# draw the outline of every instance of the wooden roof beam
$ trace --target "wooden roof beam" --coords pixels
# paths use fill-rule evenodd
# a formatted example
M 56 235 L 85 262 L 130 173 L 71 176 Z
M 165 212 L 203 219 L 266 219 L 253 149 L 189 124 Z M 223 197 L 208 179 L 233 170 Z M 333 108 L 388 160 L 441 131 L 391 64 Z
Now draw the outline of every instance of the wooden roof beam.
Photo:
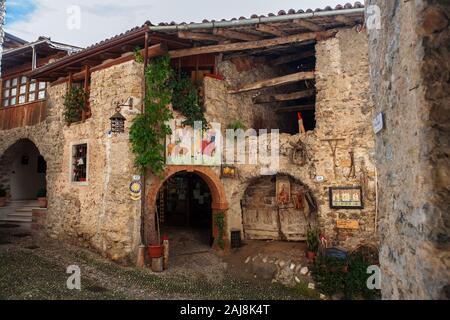
M 262 89 L 280 86 L 300 81 L 304 80 L 308 80 L 315 79 L 315 72 L 299 72 L 296 73 L 280 77 L 258 81 L 256 82 L 244 85 L 236 89 L 228 91 L 229 94 L 233 94 Z
M 310 111 L 315 110 L 315 105 L 298 105 L 298 106 L 280 107 L 275 110 L 276 113 L 286 113 L 293 112 L 306 111 Z
M 262 40 L 226 44 L 205 46 L 183 49 L 169 51 L 170 58 L 176 58 L 212 53 L 217 53 L 238 51 L 263 48 L 282 45 L 292 43 L 299 43 L 311 40 L 324 39 L 332 37 L 336 34 L 337 31 L 329 30 L 330 31 L 316 32 L 302 33 L 288 36 Z
M 308 51 L 304 51 L 296 53 L 295 54 L 282 56 L 271 61 L 272 65 L 276 66 L 293 62 L 312 57 L 316 56 L 315 55 L 315 50 L 310 50 Z
M 264 24 L 260 24 L 255 27 L 255 30 L 257 30 L 257 31 L 273 35 L 280 37 L 288 35 L 284 32 L 285 31 L 280 30 L 275 27 Z
M 212 34 L 204 33 L 191 32 L 183 31 L 179 31 L 178 33 L 178 37 L 182 39 L 196 40 L 199 41 L 211 41 L 218 42 L 224 40 L 224 38 L 223 37 Z
M 252 100 L 256 104 L 270 103 L 277 102 L 288 101 L 302 99 L 311 97 L 315 95 L 315 89 L 309 89 L 307 90 L 290 93 L 282 94 L 269 94 L 271 95 L 264 94 L 257 97 Z
M 256 41 L 262 39 L 262 37 L 255 35 L 247 33 L 226 29 L 220 29 L 216 28 L 213 30 L 213 34 L 227 38 L 240 40 L 247 41 Z
M 298 20 L 293 20 L 294 24 L 312 31 L 318 32 L 324 30 L 324 28 L 317 24 L 305 19 L 296 19 Z
M 355 24 L 355 22 L 349 18 L 343 15 L 337 15 L 339 16 L 335 16 L 334 19 L 336 22 L 341 23 L 347 26 L 350 26 Z

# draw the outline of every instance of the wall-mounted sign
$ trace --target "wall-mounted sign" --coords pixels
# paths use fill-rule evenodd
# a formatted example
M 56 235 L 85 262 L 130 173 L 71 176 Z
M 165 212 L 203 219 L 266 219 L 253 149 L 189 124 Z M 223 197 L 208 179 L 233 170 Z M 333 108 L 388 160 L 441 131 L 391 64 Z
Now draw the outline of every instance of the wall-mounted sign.
M 379 113 L 375 118 L 373 121 L 373 129 L 375 134 L 378 134 L 384 127 L 384 118 L 383 113 Z
M 339 229 L 352 229 L 354 230 L 359 229 L 359 222 L 356 220 L 344 220 L 338 219 L 336 222 L 336 227 Z
M 222 154 L 222 145 L 220 127 L 213 123 L 207 129 L 203 129 L 201 124 L 197 127 L 193 128 L 183 124 L 185 119 L 174 119 L 169 123 L 172 134 L 166 138 L 166 164 L 171 165 L 194 165 L 217 166 L 221 166 Z
M 363 209 L 362 187 L 329 187 L 329 194 L 330 208 L 335 209 Z
M 324 176 L 316 176 L 315 179 L 316 182 L 324 182 L 325 179 Z
M 129 187 L 130 191 L 130 196 L 132 200 L 137 201 L 141 199 L 141 195 L 142 185 L 140 181 L 135 180 L 131 182 Z
M 237 173 L 237 171 L 236 167 L 232 166 L 223 165 L 221 171 L 221 177 L 226 178 L 235 178 Z

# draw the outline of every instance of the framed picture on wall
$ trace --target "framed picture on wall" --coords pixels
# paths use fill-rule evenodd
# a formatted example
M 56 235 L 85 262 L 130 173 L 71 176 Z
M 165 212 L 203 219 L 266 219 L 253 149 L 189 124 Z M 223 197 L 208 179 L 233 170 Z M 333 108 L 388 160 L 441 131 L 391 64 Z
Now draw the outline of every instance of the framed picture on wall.
M 329 196 L 330 208 L 335 209 L 362 209 L 364 208 L 362 196 L 362 187 L 358 186 L 359 187 L 329 187 Z
M 285 177 L 277 177 L 276 182 L 276 199 L 278 206 L 284 206 L 288 205 L 291 201 L 291 189 L 290 182 L 289 178 Z

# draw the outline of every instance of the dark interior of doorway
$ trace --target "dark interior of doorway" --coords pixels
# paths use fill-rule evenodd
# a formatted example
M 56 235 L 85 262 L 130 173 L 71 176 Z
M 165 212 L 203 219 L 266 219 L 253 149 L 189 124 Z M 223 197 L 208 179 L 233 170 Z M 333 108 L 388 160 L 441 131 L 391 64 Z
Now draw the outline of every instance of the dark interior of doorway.
M 158 193 L 157 204 L 162 234 L 166 234 L 177 237 L 176 233 L 182 230 L 183 234 L 190 233 L 203 244 L 211 246 L 213 242 L 212 233 L 212 211 L 211 206 L 212 202 L 211 193 L 207 184 L 201 177 L 194 173 L 180 172 L 169 178 Z

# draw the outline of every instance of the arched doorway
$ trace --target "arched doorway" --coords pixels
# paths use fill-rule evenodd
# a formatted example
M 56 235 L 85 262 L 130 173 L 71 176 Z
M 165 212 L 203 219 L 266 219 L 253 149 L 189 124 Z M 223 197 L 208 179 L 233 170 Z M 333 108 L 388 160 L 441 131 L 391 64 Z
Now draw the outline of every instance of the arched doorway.
M 246 190 L 242 202 L 242 218 L 243 222 L 244 238 L 248 240 L 272 240 L 295 241 L 305 241 L 309 226 L 314 226 L 317 222 L 317 204 L 308 188 L 297 180 L 290 176 L 284 175 L 277 175 L 275 176 L 265 176 L 259 177 L 251 181 Z
M 199 182 L 199 187 L 204 189 L 208 188 L 209 196 L 203 198 L 203 204 L 197 203 L 203 207 L 204 212 L 211 212 L 210 219 L 206 220 L 204 214 L 200 215 L 205 219 L 199 224 L 210 223 L 210 228 L 213 240 L 217 238 L 218 232 L 217 227 L 214 222 L 214 216 L 221 212 L 227 213 L 228 208 L 228 204 L 226 199 L 225 190 L 217 174 L 210 167 L 196 166 L 168 166 L 164 174 L 162 179 L 155 177 L 151 183 L 148 192 L 148 214 L 145 220 L 145 237 L 148 244 L 153 243 L 157 243 L 157 229 L 155 214 L 160 204 L 158 202 L 160 191 L 164 189 L 164 185 L 173 177 L 177 177 L 183 180 L 183 176 L 188 177 L 189 175 L 192 183 Z M 192 197 L 196 197 L 195 201 L 199 202 L 199 197 L 198 192 L 194 195 L 192 190 Z M 225 231 L 225 245 L 228 245 L 227 237 L 229 237 Z M 211 239 L 207 236 L 208 242 L 208 246 Z M 183 221 L 189 221 L 186 217 Z M 210 205 L 205 204 L 209 201 Z
M 35 200 L 39 190 L 46 189 L 46 177 L 47 165 L 45 160 L 34 143 L 28 139 L 21 139 L 7 149 L 0 158 L 0 174 L 1 178 L 0 183 L 7 191 L 9 199 L 13 201 Z
M 184 241 L 189 241 L 194 244 L 211 246 L 213 242 L 212 227 L 212 199 L 211 192 L 207 184 L 198 174 L 182 171 L 173 175 L 165 181 L 158 193 L 156 205 L 160 223 L 161 233 L 173 236 L 177 235 L 184 238 Z

